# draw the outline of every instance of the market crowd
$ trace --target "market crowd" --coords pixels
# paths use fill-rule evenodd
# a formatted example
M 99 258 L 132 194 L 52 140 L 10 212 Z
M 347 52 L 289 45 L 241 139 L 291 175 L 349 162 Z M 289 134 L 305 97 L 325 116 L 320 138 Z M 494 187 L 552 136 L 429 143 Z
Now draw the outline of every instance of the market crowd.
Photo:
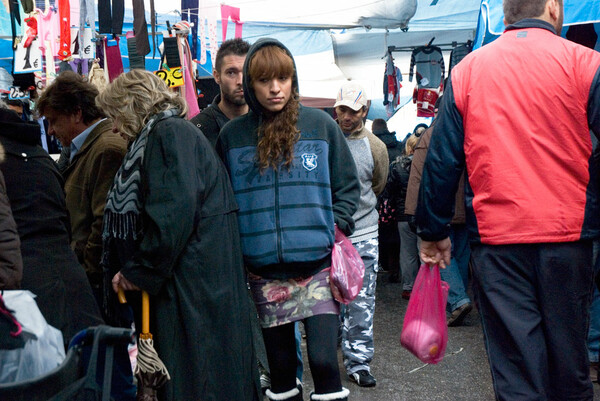
M 150 295 L 150 326 L 155 348 L 171 377 L 158 391 L 159 400 L 302 400 L 306 391 L 310 400 L 348 400 L 352 391 L 342 386 L 342 371 L 356 386 L 373 387 L 377 382 L 369 366 L 375 354 L 373 336 L 377 275 L 382 267 L 399 286 L 398 296 L 409 300 L 420 264 L 440 265 L 442 279 L 450 284 L 446 325 L 459 326 L 476 305 L 480 315 L 494 390 L 498 400 L 592 400 L 600 347 L 600 297 L 594 283 L 600 231 L 600 52 L 561 37 L 564 0 L 503 0 L 506 30 L 499 39 L 473 52 L 454 67 L 436 104 L 433 124 L 420 126 L 400 142 L 381 119 L 366 127 L 369 100 L 365 89 L 351 80 L 339 88 L 332 114 L 302 105 L 295 58 L 282 42 L 264 37 L 251 45 L 240 38 L 224 41 L 218 51 L 213 73 L 220 92 L 211 105 L 193 116 L 188 101 L 151 72 L 133 68 L 100 88 L 74 71 L 61 72 L 36 98 L 31 112 L 18 103 L 1 102 L 0 113 L 0 290 L 30 289 L 48 323 L 62 332 L 65 347 L 80 330 L 101 324 L 141 328 L 141 291 Z M 336 301 L 329 285 L 335 229 L 347 236 L 365 264 L 363 285 L 356 299 L 347 305 Z M 137 390 L 126 344 L 115 348 L 112 395 L 115 400 L 135 400 Z M 304 389 L 299 323 L 303 325 L 313 389 Z M 47 153 L 60 149 L 56 162 Z M 117 300 L 123 290 L 128 306 Z M 340 347 L 344 366 L 337 365 Z

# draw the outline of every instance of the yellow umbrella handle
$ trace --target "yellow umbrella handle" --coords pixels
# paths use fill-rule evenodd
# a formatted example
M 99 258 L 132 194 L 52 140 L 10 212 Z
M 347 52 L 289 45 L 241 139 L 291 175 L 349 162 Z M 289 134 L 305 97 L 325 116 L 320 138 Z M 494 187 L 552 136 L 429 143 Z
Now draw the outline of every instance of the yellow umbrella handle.
M 123 304 L 127 303 L 126 297 L 123 289 L 119 287 L 118 289 L 117 296 L 118 294 L 118 299 L 121 304 Z
M 150 333 L 149 328 L 149 295 L 146 291 L 142 291 L 142 334 L 148 334 Z
M 149 295 L 146 291 L 142 291 L 142 330 L 141 334 L 146 335 L 145 338 L 152 338 L 149 329 Z M 119 288 L 117 293 L 119 301 L 122 304 L 127 303 L 126 297 L 123 289 Z

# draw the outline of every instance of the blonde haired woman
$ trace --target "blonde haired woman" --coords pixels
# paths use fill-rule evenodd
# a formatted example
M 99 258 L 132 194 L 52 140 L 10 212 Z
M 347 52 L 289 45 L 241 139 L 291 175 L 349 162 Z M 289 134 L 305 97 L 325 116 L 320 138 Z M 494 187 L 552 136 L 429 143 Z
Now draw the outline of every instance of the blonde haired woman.
M 170 372 L 171 378 L 159 395 L 160 400 L 258 400 L 259 388 L 252 350 L 249 307 L 239 240 L 235 201 L 225 170 L 209 142 L 194 125 L 184 119 L 187 110 L 185 101 L 178 95 L 169 91 L 164 83 L 153 74 L 142 70 L 133 70 L 118 77 L 97 97 L 97 103 L 113 120 L 114 130 L 129 140 L 130 146 L 107 200 L 104 219 L 104 247 L 103 262 L 111 277 L 114 290 L 144 290 L 151 294 L 151 330 L 156 350 Z M 114 303 L 114 294 L 110 294 L 110 304 Z
M 310 400 L 347 400 L 349 390 L 342 388 L 337 357 L 337 336 L 339 324 L 339 306 L 333 297 L 328 283 L 335 224 L 349 236 L 355 227 L 352 217 L 359 199 L 358 177 L 351 154 L 341 131 L 333 119 L 322 111 L 303 107 L 299 103 L 297 74 L 293 58 L 288 49 L 275 39 L 261 39 L 250 48 L 244 67 L 244 95 L 250 108 L 249 113 L 230 121 L 222 130 L 217 145 L 228 169 L 240 208 L 239 218 L 243 252 L 253 297 L 259 313 L 271 374 L 271 388 L 266 392 L 270 400 L 302 401 L 302 388 L 296 386 L 296 354 L 293 323 L 303 321 L 306 333 L 308 357 L 315 388 Z

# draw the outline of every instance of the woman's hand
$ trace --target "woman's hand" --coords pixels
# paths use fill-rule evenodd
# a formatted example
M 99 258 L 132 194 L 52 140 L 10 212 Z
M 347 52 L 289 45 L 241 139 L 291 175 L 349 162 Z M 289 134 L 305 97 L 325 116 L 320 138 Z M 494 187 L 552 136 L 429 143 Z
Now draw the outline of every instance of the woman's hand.
M 122 272 L 119 272 L 113 277 L 112 282 L 112 286 L 115 293 L 117 293 L 119 288 L 120 288 L 126 291 L 142 291 L 139 287 L 132 283 L 124 277 L 121 273 Z

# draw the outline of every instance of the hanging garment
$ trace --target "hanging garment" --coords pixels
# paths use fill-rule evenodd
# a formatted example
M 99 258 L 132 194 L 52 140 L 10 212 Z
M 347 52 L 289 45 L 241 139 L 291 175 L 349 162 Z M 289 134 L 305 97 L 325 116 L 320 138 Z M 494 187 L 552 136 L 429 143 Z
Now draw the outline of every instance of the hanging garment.
M 200 64 L 202 65 L 206 64 L 207 60 L 207 50 L 206 33 L 205 29 L 206 23 L 206 19 L 204 18 L 200 18 Z
M 70 4 L 69 0 L 58 0 L 59 7 L 60 25 L 60 43 L 58 52 L 58 56 L 60 60 L 64 60 L 71 57 L 71 48 L 70 11 Z
M 111 33 L 112 26 L 111 5 L 110 0 L 98 0 L 98 24 L 99 30 L 98 28 L 99 33 Z
M 59 35 L 60 29 L 60 19 L 58 13 L 50 8 L 44 13 L 41 9 L 37 8 L 38 35 L 40 40 L 40 49 L 42 50 L 42 54 L 47 58 L 54 57 L 57 53 L 57 46 L 55 46 L 55 42 Z
M 88 59 L 86 59 L 76 58 L 69 62 L 69 64 L 73 70 L 74 71 L 81 75 L 87 76 L 89 71 L 88 64 Z
M 152 57 L 154 60 L 156 48 L 156 17 L 154 0 L 149 0 L 150 1 L 151 23 L 152 43 L 152 47 L 153 55 Z
M 108 40 L 104 37 L 105 64 L 108 70 L 109 82 L 111 82 L 117 77 L 124 71 L 122 61 L 121 55 L 119 47 L 119 39 L 116 35 L 114 40 Z
M 127 37 L 127 46 L 129 59 L 129 63 L 130 69 L 138 68 L 139 69 L 145 69 L 145 56 L 140 56 L 142 55 L 137 54 L 136 41 L 135 37 Z
M 415 88 L 413 96 L 413 101 L 417 106 L 417 117 L 434 117 L 434 110 L 435 104 L 439 96 L 440 90 L 437 88 Z
M 72 24 L 72 27 L 76 26 L 81 17 L 80 16 L 80 0 L 70 0 L 70 20 Z
M 192 25 L 192 41 L 193 42 L 189 43 L 191 50 L 192 59 L 198 59 L 198 46 L 197 46 L 199 15 L 199 0 L 181 0 L 182 6 L 182 19 L 189 21 Z
M 442 51 L 439 47 L 430 45 L 415 48 L 411 55 L 411 61 L 409 73 L 409 81 L 412 82 L 414 70 L 416 65 L 417 79 L 417 84 L 419 89 L 424 88 L 439 88 L 442 84 L 445 74 L 445 69 Z
M 240 22 L 240 9 L 236 7 L 229 6 L 222 4 L 221 7 L 221 11 L 222 37 L 222 41 L 225 41 L 227 33 L 228 27 L 228 23 L 229 17 L 235 24 L 235 38 L 242 38 L 242 29 L 243 23 Z
M 120 35 L 122 31 L 124 15 L 124 0 L 98 0 L 98 11 L 99 33 L 111 33 Z M 134 13 L 135 11 L 135 0 L 134 2 Z
M 144 56 L 150 52 L 149 37 L 148 39 L 147 24 L 145 18 L 144 0 L 133 0 L 134 24 L 134 30 L 136 41 L 136 47 L 138 55 L 142 55 Z
M 34 11 L 34 9 L 35 5 L 33 0 L 20 0 L 23 8 L 23 11 L 27 14 L 29 14 Z
M 389 117 L 394 113 L 395 109 L 400 103 L 400 92 L 402 77 L 399 68 L 394 66 L 393 58 L 391 52 L 388 52 L 386 63 L 386 71 L 384 77 L 383 93 L 384 97 L 383 103 L 386 107 L 387 116 Z
M 169 68 L 176 68 L 181 66 L 181 60 L 179 51 L 178 46 L 178 41 L 177 37 L 163 37 L 163 60 Z M 161 63 L 161 69 L 162 67 L 162 61 Z
M 186 37 L 182 35 L 178 35 L 178 45 L 180 57 L 182 65 L 182 73 L 184 80 L 184 85 L 182 88 L 182 94 L 188 105 L 188 109 L 187 118 L 190 119 L 200 112 L 198 105 L 195 83 L 195 80 L 193 67 L 194 65 L 191 56 L 191 50 Z
M 28 48 L 35 39 L 37 35 L 37 19 L 33 17 L 28 17 L 30 18 L 25 18 L 24 22 L 25 21 L 28 27 L 26 34 L 25 40 L 23 44 L 23 47 Z
M 216 55 L 218 50 L 217 35 L 216 31 L 217 27 L 217 24 L 215 20 L 209 20 L 208 24 L 209 32 L 210 51 L 211 55 L 211 61 L 213 68 L 215 65 L 216 59 Z
M 19 8 L 19 4 L 17 0 L 9 0 L 8 7 L 9 5 L 10 15 L 11 28 L 12 38 L 12 45 L 13 51 L 17 46 L 17 29 L 16 24 L 21 25 L 20 12 Z
M 112 0 L 112 17 L 111 19 L 112 23 L 111 25 L 112 29 L 112 33 L 116 35 L 121 35 L 123 26 L 124 18 L 124 0 Z
M 79 16 L 79 29 L 78 42 L 80 49 L 84 47 L 84 30 L 86 25 L 94 29 L 95 25 L 96 17 L 94 0 L 79 0 L 79 7 L 80 11 Z
M 448 77 L 450 77 L 452 69 L 468 54 L 472 51 L 472 42 L 468 41 L 467 43 L 459 45 L 452 50 L 450 57 L 450 63 L 449 68 Z

